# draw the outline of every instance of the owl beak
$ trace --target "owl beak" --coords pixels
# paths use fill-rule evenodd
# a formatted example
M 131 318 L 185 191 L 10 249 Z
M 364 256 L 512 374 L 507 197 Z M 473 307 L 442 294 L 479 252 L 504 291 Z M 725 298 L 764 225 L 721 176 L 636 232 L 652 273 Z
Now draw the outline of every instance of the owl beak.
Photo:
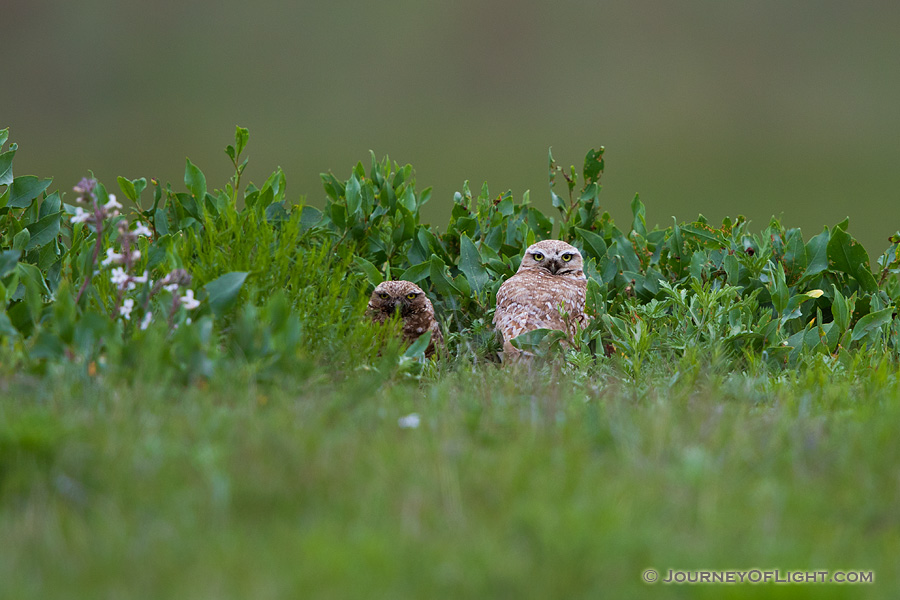
M 552 261 L 549 261 L 547 266 L 551 273 L 556 274 L 562 266 L 559 262 L 555 260 L 550 260 Z

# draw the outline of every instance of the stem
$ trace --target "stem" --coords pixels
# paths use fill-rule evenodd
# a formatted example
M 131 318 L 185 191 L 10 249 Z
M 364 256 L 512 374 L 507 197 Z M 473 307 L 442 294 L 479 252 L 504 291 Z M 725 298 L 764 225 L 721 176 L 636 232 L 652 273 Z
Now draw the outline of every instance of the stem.
M 75 302 L 77 305 L 93 277 L 94 269 L 102 244 L 103 221 L 96 198 L 93 198 L 93 206 L 94 210 L 93 217 L 95 222 L 96 234 L 96 239 L 89 267 L 89 271 L 76 296 Z

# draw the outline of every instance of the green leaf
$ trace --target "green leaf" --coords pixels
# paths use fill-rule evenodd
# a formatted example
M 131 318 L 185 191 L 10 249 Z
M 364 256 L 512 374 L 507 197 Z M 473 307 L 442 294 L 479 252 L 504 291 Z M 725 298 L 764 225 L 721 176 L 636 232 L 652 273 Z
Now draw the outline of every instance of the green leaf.
M 864 337 L 870 332 L 879 328 L 891 322 L 893 315 L 894 307 L 889 307 L 882 310 L 870 313 L 861 318 L 854 327 L 852 332 L 851 341 L 856 341 Z
M 145 178 L 141 178 L 132 180 L 119 176 L 117 179 L 119 186 L 125 196 L 129 199 L 138 204 L 140 194 L 147 187 L 147 182 Z
M 603 238 L 594 232 L 575 227 L 576 236 L 581 239 L 585 246 L 585 250 L 594 258 L 598 261 L 606 255 L 607 251 L 607 246 Z
M 446 269 L 446 264 L 436 254 L 432 254 L 430 261 L 430 275 L 433 285 L 439 295 L 459 298 L 462 294 L 448 277 L 445 273 Z
M 52 181 L 51 178 L 41 180 L 35 176 L 22 176 L 14 179 L 11 186 L 9 200 L 7 204 L 10 208 L 27 208 L 43 191 L 47 189 Z
M 632 213 L 633 215 L 632 230 L 645 237 L 647 233 L 646 229 L 645 208 L 638 195 L 636 194 L 631 204 Z
M 373 286 L 377 286 L 384 280 L 382 275 L 373 263 L 360 256 L 354 256 L 354 263 L 365 275 L 367 279 Z
M 828 258 L 827 249 L 830 238 L 830 233 L 827 227 L 818 235 L 813 237 L 806 245 L 805 250 L 807 267 L 800 280 L 805 281 L 815 276 L 824 271 L 828 268 Z
M 0 253 L 0 278 L 4 278 L 15 269 L 17 263 L 21 256 L 21 251 L 17 250 L 6 250 L 1 252 Z
M 842 334 L 849 329 L 850 317 L 850 309 L 848 301 L 840 292 L 837 287 L 833 285 L 834 295 L 831 308 L 834 321 Z
M 8 185 L 12 183 L 14 179 L 13 175 L 12 162 L 16 152 L 15 148 L 12 148 L 8 151 L 0 154 L 0 185 Z
M 221 276 L 204 286 L 208 296 L 207 298 L 210 308 L 215 314 L 220 316 L 229 310 L 234 304 L 249 273 L 247 272 L 230 272 Z
M 431 261 L 429 260 L 413 266 L 404 271 L 398 279 L 403 280 L 410 281 L 414 283 L 418 283 L 429 276 L 431 268 Z
M 841 228 L 835 228 L 827 245 L 827 253 L 829 264 L 832 268 L 847 274 L 856 279 L 864 290 L 869 293 L 877 292 L 877 284 L 869 268 L 869 258 L 866 249 Z
M 0 130 L 0 149 L 5 144 L 8 139 L 9 133 L 9 129 L 7 128 L 3 128 L 5 129 Z
M 56 191 L 44 199 L 41 203 L 38 218 L 42 219 L 52 214 L 61 212 L 63 210 L 59 192 Z
M 475 245 L 467 235 L 463 234 L 460 238 L 460 253 L 459 268 L 465 275 L 469 283 L 479 295 L 490 279 L 489 273 L 485 269 L 479 252 Z
M 544 343 L 551 344 L 555 341 L 566 338 L 566 333 L 558 330 L 541 328 L 526 332 L 510 340 L 510 343 L 516 348 L 526 351 L 534 351 Z
M 249 135 L 248 129 L 237 126 L 236 128 L 235 135 L 236 155 L 240 155 L 248 143 Z
M 428 347 L 433 333 L 429 330 L 418 337 L 409 347 L 404 353 L 404 356 L 408 358 L 423 358 L 425 352 Z
M 193 197 L 199 202 L 203 201 L 207 191 L 206 178 L 200 169 L 187 158 L 184 179 L 185 184 Z M 196 217 L 199 215 L 193 215 Z
M 723 267 L 726 273 L 728 283 L 735 286 L 739 285 L 740 273 L 740 264 L 736 256 L 732 254 L 727 254 L 723 260 Z
M 13 249 L 15 250 L 24 251 L 29 243 L 31 238 L 30 233 L 27 229 L 21 229 L 13 238 Z
M 63 212 L 58 212 L 47 216 L 34 223 L 27 225 L 26 228 L 30 235 L 30 240 L 26 245 L 24 249 L 27 251 L 40 247 L 54 240 L 59 233 L 60 229 L 60 219 Z
M 322 212 L 316 208 L 311 206 L 304 206 L 300 217 L 301 229 L 304 231 L 318 224 L 322 219 Z
M 586 155 L 584 160 L 583 175 L 584 181 L 586 185 L 598 182 L 603 171 L 604 167 L 603 153 L 605 149 L 601 146 L 598 150 L 589 150 Z
M 360 183 L 355 174 L 354 174 L 347 183 L 346 188 L 346 196 L 348 216 L 353 217 L 360 213 L 362 200 Z

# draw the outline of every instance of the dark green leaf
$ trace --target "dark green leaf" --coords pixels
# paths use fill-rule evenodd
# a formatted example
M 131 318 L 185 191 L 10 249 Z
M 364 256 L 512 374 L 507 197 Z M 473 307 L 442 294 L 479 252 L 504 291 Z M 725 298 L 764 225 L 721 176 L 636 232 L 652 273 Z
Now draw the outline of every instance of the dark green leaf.
M 869 268 L 869 258 L 866 249 L 841 228 L 835 228 L 827 245 L 827 253 L 829 264 L 832 268 L 852 276 L 867 293 L 874 293 L 877 289 L 877 284 Z
M 891 322 L 893 315 L 894 308 L 890 307 L 866 315 L 859 319 L 852 331 L 851 341 L 856 341 L 864 337 L 869 333 Z
M 404 271 L 399 278 L 401 280 L 406 280 L 414 283 L 418 283 L 428 277 L 430 273 L 431 265 L 431 261 L 426 261 L 413 266 Z
M 591 231 L 575 227 L 575 234 L 581 239 L 584 244 L 584 249 L 588 252 L 590 256 L 594 258 L 598 261 L 606 255 L 607 251 L 607 246 L 602 237 Z
M 371 262 L 360 256 L 354 256 L 354 264 L 362 271 L 371 285 L 376 286 L 384 281 L 383 276 L 375 266 Z
M 409 347 L 404 353 L 404 356 L 408 358 L 424 358 L 424 354 L 428 347 L 432 336 L 432 331 L 427 331 L 419 336 Z
M 221 315 L 228 311 L 234 304 L 249 273 L 247 272 L 231 272 L 223 275 L 204 286 L 208 296 L 207 300 L 212 311 L 217 315 Z
M 235 135 L 236 151 L 236 155 L 240 155 L 243 151 L 247 144 L 249 138 L 249 134 L 248 129 L 238 126 L 237 125 Z
M 584 160 L 583 175 L 585 184 L 591 184 L 599 181 L 604 168 L 603 154 L 605 149 L 601 146 L 598 150 L 589 150 L 586 155 Z
M 54 240 L 59 233 L 60 229 L 60 218 L 63 213 L 59 212 L 47 216 L 34 223 L 30 224 L 26 227 L 30 234 L 30 240 L 25 247 L 25 252 L 42 246 Z
M 21 251 L 17 250 L 6 250 L 1 252 L 0 253 L 0 278 L 5 277 L 15 269 L 17 263 L 21 256 Z
M 15 178 L 12 182 L 9 199 L 7 205 L 12 208 L 27 208 L 43 191 L 47 189 L 52 181 L 50 178 L 42 180 L 35 176 L 21 176 Z
M 827 226 L 820 234 L 810 239 L 805 248 L 806 262 L 807 264 L 806 269 L 801 277 L 801 281 L 806 281 L 824 271 L 828 268 L 828 256 L 827 251 L 830 235 Z
M 61 212 L 63 210 L 59 192 L 58 191 L 51 194 L 41 202 L 38 218 L 42 219 L 52 214 Z
M 185 185 L 197 201 L 202 201 L 205 197 L 207 190 L 206 178 L 200 169 L 187 158 L 186 161 L 186 166 L 184 178 Z M 200 215 L 194 214 L 197 219 Z
M 14 179 L 13 175 L 12 162 L 16 152 L 16 151 L 13 147 L 8 151 L 0 154 L 0 185 L 8 185 L 12 183 Z
M 490 279 L 488 272 L 484 267 L 481 257 L 475 245 L 467 235 L 463 234 L 460 239 L 460 253 L 459 268 L 465 275 L 469 283 L 474 289 L 476 293 L 480 295 L 484 287 Z
M 347 183 L 346 188 L 346 196 L 348 216 L 353 217 L 357 217 L 361 211 L 362 202 L 361 189 L 359 181 L 354 174 Z

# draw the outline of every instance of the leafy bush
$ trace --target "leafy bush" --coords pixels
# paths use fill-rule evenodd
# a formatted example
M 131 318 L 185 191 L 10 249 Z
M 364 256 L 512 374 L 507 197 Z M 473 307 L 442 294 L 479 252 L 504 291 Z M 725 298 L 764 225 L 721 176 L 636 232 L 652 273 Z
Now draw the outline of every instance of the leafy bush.
M 555 219 L 532 207 L 527 193 L 517 202 L 509 192 L 493 196 L 485 183 L 476 197 L 466 182 L 455 198 L 446 230 L 420 222 L 420 210 L 431 198 L 431 189 L 417 190 L 413 169 L 371 156 L 369 169 L 358 163 L 345 181 L 323 173 L 325 203 L 322 210 L 286 199 L 286 176 L 279 167 L 260 187 L 242 184 L 248 131 L 239 127 L 226 151 L 235 173 L 223 188 L 210 191 L 202 171 L 187 159 L 183 192 L 154 180 L 117 178 L 127 209 L 100 183 L 88 177 L 77 185 L 75 203 L 65 204 L 59 191 L 47 193 L 52 180 L 12 175 L 16 143 L 0 154 L 0 302 L 0 330 L 7 369 L 73 368 L 86 375 L 121 367 L 186 380 L 210 376 L 239 362 L 263 376 L 298 372 L 310 374 L 320 365 L 337 374 L 364 366 L 389 377 L 395 373 L 422 374 L 424 358 L 416 344 L 404 352 L 395 338 L 396 324 L 379 328 L 362 317 L 371 288 L 387 278 L 413 280 L 429 293 L 444 328 L 450 357 L 459 361 L 493 360 L 500 346 L 491 324 L 496 288 L 517 270 L 524 247 L 554 236 L 578 246 L 586 260 L 589 311 L 595 318 L 570 348 L 559 345 L 561 335 L 541 330 L 522 336 L 517 342 L 539 353 L 564 353 L 567 364 L 582 367 L 610 362 L 637 378 L 648 358 L 678 359 L 701 348 L 739 360 L 763 362 L 776 369 L 816 358 L 847 362 L 859 351 L 897 359 L 898 343 L 897 305 L 900 232 L 872 268 L 866 250 L 850 236 L 846 220 L 806 240 L 800 231 L 773 220 L 757 235 L 742 216 L 715 226 L 701 216 L 696 221 L 649 229 L 644 204 L 635 196 L 629 227 L 621 230 L 600 204 L 603 149 L 588 151 L 581 173 L 559 167 L 549 155 L 549 178 Z M 8 141 L 8 130 L 1 130 L 0 152 Z

